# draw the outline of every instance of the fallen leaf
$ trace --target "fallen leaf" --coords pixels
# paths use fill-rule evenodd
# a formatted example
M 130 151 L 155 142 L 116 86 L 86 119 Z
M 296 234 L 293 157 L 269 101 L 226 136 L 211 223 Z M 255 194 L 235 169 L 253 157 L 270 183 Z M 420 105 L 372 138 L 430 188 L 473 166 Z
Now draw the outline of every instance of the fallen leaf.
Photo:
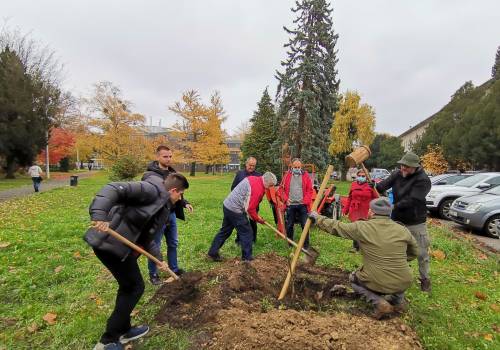
M 81 259 L 82 257 L 80 252 L 78 251 L 76 251 L 73 255 L 74 258 L 77 259 Z
M 495 333 L 500 333 L 500 326 L 496 325 L 498 324 L 493 324 L 492 327 L 493 331 L 497 332 Z
M 483 293 L 479 291 L 476 291 L 474 294 L 476 298 L 480 299 L 481 300 L 486 300 L 487 298 L 487 296 Z
M 131 313 L 130 315 L 133 317 L 139 314 L 139 310 L 138 309 L 134 309 Z
M 97 306 L 98 304 L 98 306 L 103 304 L 103 303 L 102 299 L 97 297 L 95 300 L 96 304 Z
M 10 246 L 11 243 L 9 242 L 0 242 L 0 248 L 5 248 L 9 246 Z
M 489 333 L 484 335 L 484 339 L 489 341 L 493 341 L 493 335 Z
M 38 331 L 39 327 L 36 323 L 32 323 L 31 325 L 27 327 L 28 331 L 31 333 L 36 333 L 34 332 Z
M 89 295 L 89 298 L 92 300 L 96 300 L 97 298 L 97 296 L 93 293 Z
M 438 260 L 444 260 L 446 258 L 446 254 L 443 251 L 439 250 L 433 250 L 431 253 L 432 256 Z
M 64 266 L 61 265 L 57 266 L 54 270 L 55 273 L 59 273 L 63 268 L 63 267 Z
M 47 324 L 52 325 L 54 325 L 56 322 L 57 314 L 51 313 L 49 312 L 43 316 L 43 320 L 47 322 Z
M 496 304 L 491 304 L 490 307 L 493 311 L 498 312 L 496 313 L 500 312 L 500 307 Z
M 478 281 L 478 280 L 473 278 L 469 278 L 466 280 L 470 283 L 477 283 Z
M 477 257 L 481 260 L 487 260 L 488 258 L 489 257 L 485 254 L 481 254 Z

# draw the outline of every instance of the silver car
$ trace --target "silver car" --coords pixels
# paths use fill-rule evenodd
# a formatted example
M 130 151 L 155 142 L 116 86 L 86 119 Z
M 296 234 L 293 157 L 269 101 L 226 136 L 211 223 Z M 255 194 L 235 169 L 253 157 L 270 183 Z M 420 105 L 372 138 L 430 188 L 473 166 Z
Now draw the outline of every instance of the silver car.
M 499 238 L 500 216 L 500 186 L 495 187 L 484 191 L 478 194 L 460 197 L 454 201 L 449 211 L 449 217 L 454 221 L 460 224 L 479 230 L 483 230 L 486 235 L 495 238 Z

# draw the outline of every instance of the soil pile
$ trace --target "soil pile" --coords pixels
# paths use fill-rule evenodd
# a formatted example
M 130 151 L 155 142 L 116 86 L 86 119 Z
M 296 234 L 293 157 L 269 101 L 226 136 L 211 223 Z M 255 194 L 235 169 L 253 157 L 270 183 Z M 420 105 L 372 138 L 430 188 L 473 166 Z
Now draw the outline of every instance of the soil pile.
M 185 274 L 181 280 L 161 286 L 152 300 L 163 304 L 156 318 L 159 323 L 167 323 L 172 327 L 198 331 L 192 348 L 219 349 L 381 349 L 422 349 L 415 334 L 397 318 L 386 321 L 376 321 L 368 316 L 369 310 L 357 307 L 342 308 L 337 306 L 354 298 L 353 293 L 343 286 L 348 286 L 348 272 L 316 266 L 299 265 L 294 278 L 293 289 L 283 304 L 276 299 L 280 291 L 288 270 L 288 260 L 272 253 L 259 256 L 250 264 L 234 259 L 226 261 L 215 269 L 204 273 L 197 272 Z

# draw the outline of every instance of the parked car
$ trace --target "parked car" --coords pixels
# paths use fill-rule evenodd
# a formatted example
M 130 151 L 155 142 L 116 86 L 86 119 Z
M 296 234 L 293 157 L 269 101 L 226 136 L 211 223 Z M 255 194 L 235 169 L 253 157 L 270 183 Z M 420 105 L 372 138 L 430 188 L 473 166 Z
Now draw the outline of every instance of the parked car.
M 434 185 L 451 185 L 456 183 L 457 182 L 473 175 L 475 174 L 470 173 L 463 173 L 459 174 L 453 173 L 445 173 L 447 174 L 442 174 L 431 177 L 430 176 L 431 184 Z
M 454 201 L 449 211 L 449 217 L 454 221 L 458 223 L 478 230 L 482 230 L 487 236 L 499 238 L 500 212 L 500 186 L 495 186 L 495 187 L 474 195 L 460 197 Z
M 432 185 L 431 189 L 426 198 L 426 204 L 429 211 L 438 213 L 442 218 L 449 219 L 449 210 L 454 200 L 463 196 L 477 194 L 496 185 L 500 184 L 500 172 L 486 172 L 484 173 L 479 173 L 459 181 L 452 185 Z
M 387 169 L 377 168 L 373 168 L 370 173 L 370 175 L 373 180 L 378 179 L 382 180 L 388 177 L 389 177 L 390 173 Z

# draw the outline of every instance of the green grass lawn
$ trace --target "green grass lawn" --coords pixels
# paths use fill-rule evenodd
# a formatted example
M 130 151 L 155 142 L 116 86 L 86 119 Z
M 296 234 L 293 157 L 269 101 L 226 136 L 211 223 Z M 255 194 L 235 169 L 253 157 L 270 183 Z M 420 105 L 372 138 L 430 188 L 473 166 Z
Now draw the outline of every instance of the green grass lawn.
M 16 200 L 11 200 L 0 204 L 0 349 L 90 349 L 98 340 L 114 302 L 116 284 L 81 238 L 89 223 L 88 206 L 94 195 L 107 181 L 103 174 L 92 178 L 80 180 L 78 187 L 66 187 Z M 485 256 L 473 248 L 469 243 L 452 238 L 451 233 L 440 227 L 431 227 L 432 248 L 446 252 L 445 260 L 433 260 L 431 264 L 434 291 L 431 296 L 420 292 L 417 285 L 412 286 L 407 295 L 411 303 L 410 311 L 403 317 L 416 330 L 427 349 L 499 349 L 500 345 L 498 331 L 500 315 L 498 309 L 500 302 L 498 259 Z M 231 176 L 202 175 L 190 180 L 191 185 L 186 195 L 195 208 L 195 213 L 187 215 L 187 221 L 179 223 L 179 260 L 181 268 L 206 270 L 213 266 L 205 260 L 205 253 L 222 220 L 222 201 L 227 194 L 232 180 Z M 155 289 L 147 282 L 146 292 L 137 308 L 138 313 L 134 317 L 136 323 L 147 323 L 154 326 L 150 336 L 143 342 L 135 345 L 133 349 L 187 349 L 189 332 L 175 331 L 166 326 L 156 327 L 151 319 L 159 307 L 148 302 Z M 348 253 L 351 242 L 313 231 L 312 244 L 322 252 L 317 263 L 351 270 L 360 265 L 360 255 Z M 260 227 L 255 255 L 275 250 L 284 255 L 288 254 L 288 248 L 267 229 Z M 230 238 L 220 252 L 225 256 L 239 256 L 240 252 Z M 271 221 L 272 215 L 267 204 L 262 204 L 261 215 Z M 42 319 L 48 312 L 58 316 L 51 326 Z M 143 273 L 147 276 L 146 260 L 141 258 Z M 342 184 L 337 187 L 345 194 L 349 184 Z
M 32 183 L 32 181 L 31 177 L 26 176 L 22 175 L 24 176 L 18 176 L 17 175 L 15 179 L 5 179 L 4 177 L 0 177 L 0 191 L 6 190 L 10 189 L 24 186 L 33 184 Z

